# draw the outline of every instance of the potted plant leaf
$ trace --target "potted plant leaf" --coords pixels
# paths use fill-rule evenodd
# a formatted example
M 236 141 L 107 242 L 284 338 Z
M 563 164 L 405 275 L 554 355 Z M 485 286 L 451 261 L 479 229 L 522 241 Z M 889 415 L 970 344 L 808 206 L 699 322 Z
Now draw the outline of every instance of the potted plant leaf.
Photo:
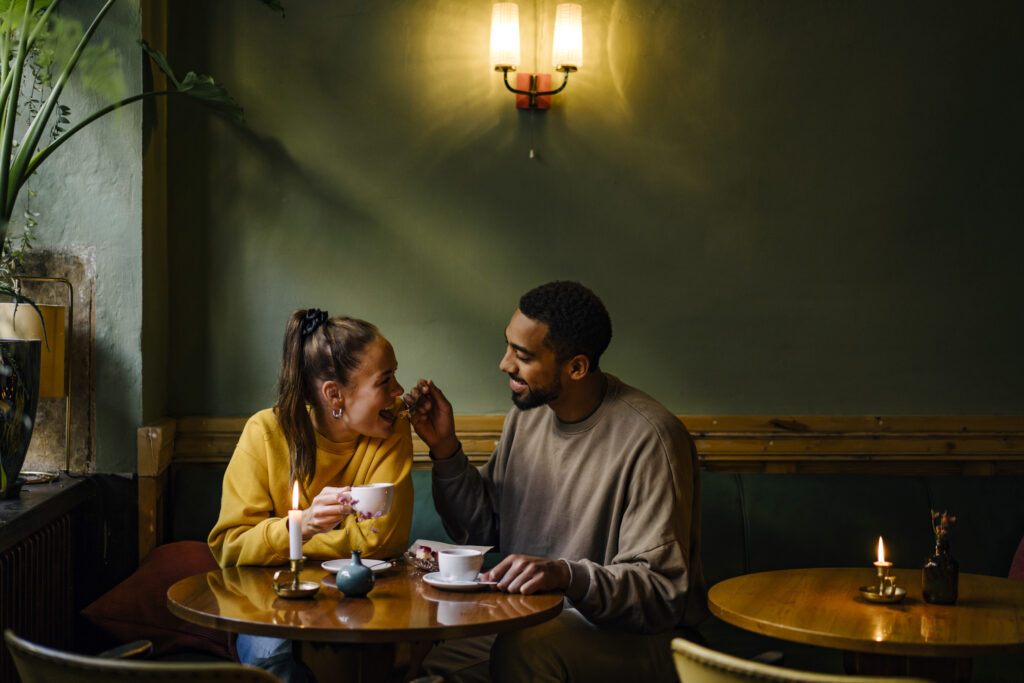
M 0 0 L 0 246 L 0 293 L 18 304 L 36 305 L 15 286 L 22 254 L 32 247 L 31 232 L 37 215 L 26 209 L 23 233 L 11 237 L 12 220 L 19 197 L 31 177 L 65 142 L 91 123 L 129 104 L 145 98 L 169 95 L 186 95 L 241 122 L 243 112 L 226 91 L 209 76 L 188 72 L 181 80 L 175 75 L 163 54 L 143 41 L 139 43 L 154 65 L 167 76 L 168 88 L 125 96 L 73 123 L 70 109 L 60 103 L 61 96 L 83 58 L 111 56 L 108 46 L 91 44 L 92 38 L 117 0 L 105 0 L 87 26 L 61 20 L 59 9 L 62 0 Z M 38 391 L 39 341 L 0 339 L 0 498 L 17 495 L 17 479 L 30 440 Z M 265 5 L 283 14 L 283 8 L 278 0 L 258 0 Z

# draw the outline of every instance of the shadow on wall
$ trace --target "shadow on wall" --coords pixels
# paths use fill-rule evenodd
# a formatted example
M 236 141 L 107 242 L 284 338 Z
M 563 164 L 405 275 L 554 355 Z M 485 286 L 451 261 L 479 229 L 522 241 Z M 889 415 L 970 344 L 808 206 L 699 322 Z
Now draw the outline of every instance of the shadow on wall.
M 508 405 L 499 381 L 491 387 L 502 331 L 520 293 L 555 277 L 581 279 L 606 299 L 617 326 L 608 369 L 646 389 L 677 412 L 986 412 L 1020 407 L 1019 379 L 1007 376 L 1024 313 L 1014 303 L 1024 289 L 1011 255 L 1022 237 L 1012 218 L 1020 165 L 996 154 L 979 161 L 977 150 L 1021 149 L 1018 100 L 992 107 L 1006 92 L 986 74 L 1016 47 L 1004 23 L 980 10 L 889 8 L 799 2 L 779 4 L 599 2 L 584 9 L 584 66 L 547 113 L 520 112 L 487 61 L 489 7 L 458 0 L 440 0 L 411 7 L 307 1 L 282 21 L 244 3 L 184 6 L 203 23 L 218 26 L 217 41 L 207 40 L 210 70 L 237 84 L 250 119 L 247 132 L 213 122 L 202 154 L 173 179 L 196 210 L 171 226 L 173 318 L 198 355 L 171 349 L 172 411 L 248 413 L 270 400 L 284 318 L 292 309 L 312 305 L 373 319 L 394 342 L 402 365 L 446 381 L 462 412 L 502 412 Z M 547 32 L 523 24 L 524 69 L 547 70 Z M 984 239 L 965 239 L 966 224 L 983 231 Z M 545 2 L 536 14 L 554 16 Z

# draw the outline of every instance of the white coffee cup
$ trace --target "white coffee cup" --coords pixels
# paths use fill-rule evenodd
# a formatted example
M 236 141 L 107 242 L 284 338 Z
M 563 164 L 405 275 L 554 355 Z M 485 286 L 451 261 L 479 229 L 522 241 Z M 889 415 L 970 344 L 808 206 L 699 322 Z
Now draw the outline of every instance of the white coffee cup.
M 482 566 L 485 554 L 477 550 L 460 548 L 438 550 L 438 562 L 439 572 L 443 580 L 454 582 L 467 582 L 476 580 Z
M 351 487 L 352 506 L 354 510 L 365 515 L 374 516 L 388 514 L 392 506 L 394 498 L 394 483 L 374 483 L 372 484 Z

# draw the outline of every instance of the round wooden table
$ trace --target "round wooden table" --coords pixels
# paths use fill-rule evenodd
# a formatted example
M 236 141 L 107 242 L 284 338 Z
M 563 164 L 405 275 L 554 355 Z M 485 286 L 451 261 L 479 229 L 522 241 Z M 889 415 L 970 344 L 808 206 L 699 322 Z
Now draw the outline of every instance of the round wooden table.
M 863 568 L 829 568 L 782 570 L 739 576 L 717 583 L 709 592 L 709 606 L 713 614 L 738 627 L 782 639 L 845 650 L 848 667 L 859 673 L 917 675 L 940 680 L 969 680 L 971 656 L 1024 652 L 1024 582 L 982 575 L 960 574 L 958 602 L 954 605 L 935 605 L 922 601 L 920 569 L 895 569 L 897 584 L 908 592 L 901 603 L 877 604 L 860 597 L 858 587 L 877 583 L 876 569 L 870 566 Z
M 168 591 L 168 608 L 173 614 L 191 623 L 232 632 L 299 640 L 299 655 L 316 674 L 324 673 L 330 679 L 380 681 L 411 676 L 434 641 L 498 633 L 535 625 L 555 617 L 562 611 L 562 593 L 545 593 L 526 596 L 487 590 L 464 593 L 439 590 L 422 581 L 423 573 L 403 563 L 376 575 L 376 585 L 366 598 L 346 598 L 333 584 L 333 576 L 315 562 L 302 572 L 302 580 L 320 583 L 320 591 L 311 599 L 287 599 L 278 597 L 272 589 L 272 576 L 277 567 L 234 567 L 199 574 L 177 582 Z M 398 643 L 410 643 L 406 653 L 395 652 Z

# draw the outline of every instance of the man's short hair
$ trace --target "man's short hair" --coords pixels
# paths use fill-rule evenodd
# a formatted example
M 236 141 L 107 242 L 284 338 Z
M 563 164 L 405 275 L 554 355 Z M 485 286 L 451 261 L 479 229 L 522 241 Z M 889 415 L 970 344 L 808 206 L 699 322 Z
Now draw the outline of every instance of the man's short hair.
M 600 357 L 608 346 L 612 335 L 611 320 L 603 303 L 592 291 L 578 282 L 568 281 L 554 281 L 537 287 L 524 294 L 519 301 L 519 310 L 530 319 L 547 324 L 548 332 L 544 342 L 554 350 L 558 362 L 563 362 L 579 354 L 583 354 L 589 359 L 592 371 L 598 369 Z

